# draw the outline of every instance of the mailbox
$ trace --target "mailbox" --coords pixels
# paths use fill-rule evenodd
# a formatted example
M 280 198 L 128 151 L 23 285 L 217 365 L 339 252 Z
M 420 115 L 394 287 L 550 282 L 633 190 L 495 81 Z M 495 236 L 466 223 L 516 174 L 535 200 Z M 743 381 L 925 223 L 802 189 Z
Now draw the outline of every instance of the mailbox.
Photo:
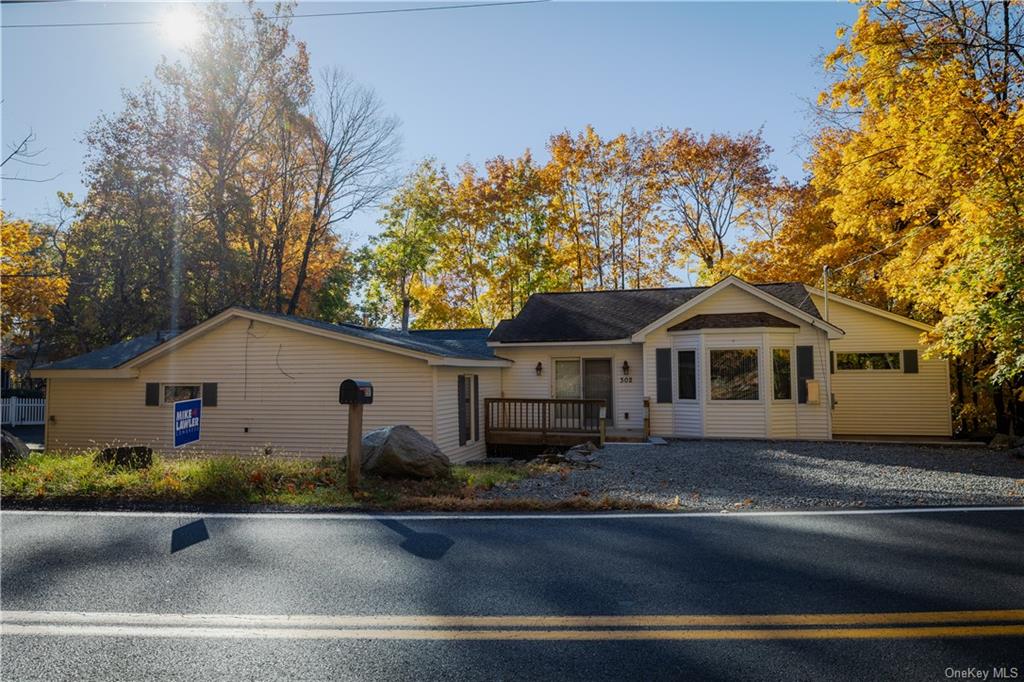
M 370 381 L 347 379 L 340 384 L 339 393 L 339 404 L 372 404 L 373 400 L 373 387 Z

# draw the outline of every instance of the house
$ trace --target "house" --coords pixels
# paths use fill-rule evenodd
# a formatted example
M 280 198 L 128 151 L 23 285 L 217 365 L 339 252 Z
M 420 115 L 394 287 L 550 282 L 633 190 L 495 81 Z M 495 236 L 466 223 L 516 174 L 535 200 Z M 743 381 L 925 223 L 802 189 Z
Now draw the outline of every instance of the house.
M 501 321 L 494 329 L 400 331 L 322 322 L 234 307 L 181 334 L 155 333 L 37 369 L 35 375 L 48 380 L 47 448 L 75 448 L 116 441 L 147 442 L 162 450 L 171 450 L 171 402 L 201 397 L 205 407 L 201 449 L 226 452 L 272 451 L 316 456 L 340 454 L 345 442 L 345 413 L 337 401 L 338 382 L 351 376 L 374 382 L 374 404 L 364 412 L 364 430 L 405 422 L 435 440 L 454 462 L 482 456 L 489 446 L 570 443 L 602 428 L 609 439 L 638 440 L 648 437 L 829 439 L 836 436 L 881 435 L 948 437 L 951 433 L 947 361 L 923 358 L 919 337 L 927 325 L 834 295 L 798 283 L 750 284 L 731 276 L 709 287 L 533 294 L 515 318 Z
M 643 430 L 645 414 L 649 419 L 648 433 L 677 437 L 830 439 L 835 436 L 885 435 L 947 437 L 952 434 L 947 361 L 923 358 L 919 337 L 929 326 L 849 299 L 828 295 L 827 318 L 824 292 L 799 283 L 749 284 L 733 276 L 707 287 L 537 294 L 530 298 L 516 317 L 499 323 L 489 337 L 489 346 L 513 365 L 502 370 L 502 395 L 520 398 L 598 398 L 606 401 L 609 429 Z

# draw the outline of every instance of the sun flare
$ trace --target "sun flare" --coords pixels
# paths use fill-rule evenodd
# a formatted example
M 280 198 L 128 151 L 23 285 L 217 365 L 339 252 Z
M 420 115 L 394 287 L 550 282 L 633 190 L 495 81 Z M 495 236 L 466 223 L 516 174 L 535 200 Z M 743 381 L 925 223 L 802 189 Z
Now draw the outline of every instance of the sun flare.
M 174 8 L 163 15 L 160 20 L 160 29 L 164 39 L 178 47 L 184 47 L 194 42 L 201 35 L 203 28 L 202 23 L 194 10 L 187 8 Z

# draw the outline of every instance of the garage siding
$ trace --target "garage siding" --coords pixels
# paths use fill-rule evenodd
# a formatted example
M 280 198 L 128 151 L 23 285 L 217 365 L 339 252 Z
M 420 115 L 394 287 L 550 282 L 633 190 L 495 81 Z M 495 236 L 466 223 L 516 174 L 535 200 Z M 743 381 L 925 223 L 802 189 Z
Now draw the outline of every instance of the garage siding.
M 364 408 L 364 432 L 395 423 L 408 424 L 429 437 L 434 437 L 433 397 L 433 369 L 425 361 L 259 322 L 235 318 L 142 367 L 137 379 L 76 379 L 54 378 L 49 380 L 47 446 L 58 449 L 91 447 L 117 442 L 150 445 L 162 452 L 173 452 L 171 405 L 145 406 L 146 382 L 196 384 L 214 382 L 218 384 L 218 406 L 203 409 L 202 440 L 175 452 L 258 453 L 269 447 L 276 454 L 310 456 L 345 455 L 347 412 L 337 399 L 339 381 L 349 377 L 367 379 L 375 383 L 374 403 Z

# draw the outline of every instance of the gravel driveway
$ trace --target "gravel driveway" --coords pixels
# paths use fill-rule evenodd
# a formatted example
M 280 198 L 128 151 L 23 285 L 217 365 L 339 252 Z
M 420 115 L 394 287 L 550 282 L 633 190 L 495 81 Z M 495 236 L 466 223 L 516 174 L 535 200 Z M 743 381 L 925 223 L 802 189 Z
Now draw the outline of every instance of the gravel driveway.
M 715 510 L 917 506 L 926 505 L 1024 505 L 1024 459 L 982 447 L 947 447 L 901 444 L 762 441 L 672 441 L 665 445 L 610 444 L 596 454 L 599 468 L 562 470 L 491 489 L 485 496 L 495 498 L 532 498 L 544 500 L 566 500 L 582 495 L 594 500 L 676 506 L 686 509 Z

